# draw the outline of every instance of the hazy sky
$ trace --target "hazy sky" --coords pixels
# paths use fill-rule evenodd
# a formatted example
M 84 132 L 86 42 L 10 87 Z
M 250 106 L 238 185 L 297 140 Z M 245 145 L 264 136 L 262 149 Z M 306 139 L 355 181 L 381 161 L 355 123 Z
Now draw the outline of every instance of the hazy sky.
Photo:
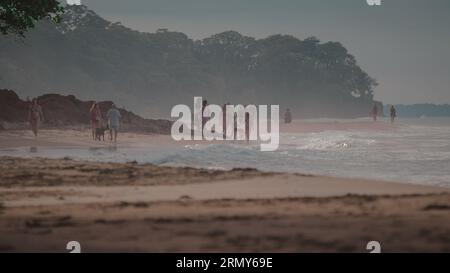
M 111 21 L 119 21 L 131 28 L 147 32 L 153 32 L 160 28 L 183 32 L 195 39 L 201 39 L 222 31 L 235 30 L 245 35 L 262 38 L 272 34 L 290 34 L 302 39 L 314 35 L 322 41 L 339 41 L 355 56 L 361 67 L 378 80 L 380 85 L 376 90 L 376 98 L 386 103 L 450 103 L 450 0 L 382 0 L 382 5 L 378 7 L 367 6 L 366 0 L 126 0 L 85 0 L 81 1 L 102 16 Z

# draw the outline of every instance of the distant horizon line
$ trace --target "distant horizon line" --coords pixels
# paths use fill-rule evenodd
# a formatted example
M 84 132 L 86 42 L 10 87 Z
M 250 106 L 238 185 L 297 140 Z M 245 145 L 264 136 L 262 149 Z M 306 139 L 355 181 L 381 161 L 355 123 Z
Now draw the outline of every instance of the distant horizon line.
M 24 95 L 20 95 L 17 90 L 6 88 L 0 88 L 0 92 L 2 90 L 8 90 L 14 92 L 21 99 L 25 101 L 26 101 L 27 97 L 32 98 L 36 98 L 48 95 L 74 96 L 77 99 L 84 99 L 88 101 L 99 101 L 101 100 L 90 99 L 83 95 L 84 96 L 78 96 L 73 93 L 61 93 L 48 91 L 48 92 L 41 93 L 40 95 L 30 96 L 28 95 L 24 97 Z M 390 105 L 399 106 L 415 106 L 424 105 L 443 106 L 450 106 L 450 102 L 443 103 L 423 102 L 406 104 L 404 103 L 386 103 L 382 101 L 376 100 L 374 98 L 374 102 L 378 102 L 382 104 L 384 106 L 392 106 Z M 106 99 L 102 101 L 114 101 L 110 99 L 106 100 Z

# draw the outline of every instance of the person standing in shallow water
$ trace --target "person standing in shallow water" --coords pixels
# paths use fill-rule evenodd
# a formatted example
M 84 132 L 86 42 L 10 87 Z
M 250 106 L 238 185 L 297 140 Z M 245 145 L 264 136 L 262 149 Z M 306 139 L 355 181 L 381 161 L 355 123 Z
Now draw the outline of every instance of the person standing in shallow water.
M 372 109 L 371 113 L 373 120 L 373 121 L 377 121 L 378 113 L 378 108 L 377 104 L 374 103 Z
M 202 103 L 202 126 L 201 128 L 202 132 L 202 136 L 204 135 L 203 133 L 203 129 L 205 125 L 208 120 L 208 119 L 209 118 L 205 117 L 206 106 L 207 108 L 208 104 L 207 100 L 203 100 Z M 207 116 L 209 113 L 206 113 Z
M 114 140 L 116 143 L 117 139 L 118 131 L 120 125 L 120 121 L 122 117 L 119 111 L 116 107 L 115 104 L 112 104 L 111 109 L 107 112 L 108 126 L 109 124 L 110 139 L 112 142 L 113 138 L 113 133 L 114 135 Z
M 101 127 L 101 111 L 98 103 L 94 102 L 90 110 L 90 115 L 91 123 L 92 135 L 94 141 L 95 139 L 96 129 Z
M 208 104 L 207 100 L 203 100 L 202 103 L 202 128 L 203 128 L 208 120 L 208 118 L 204 116 L 205 114 L 205 109 L 208 105 Z
M 229 103 L 225 103 L 222 108 L 223 112 L 223 121 L 222 125 L 223 129 L 223 138 L 226 139 L 227 124 L 226 120 L 226 116 L 227 110 L 226 112 L 226 107 L 228 104 Z
M 292 122 L 292 115 L 289 108 L 287 108 L 285 113 L 284 118 L 285 124 L 288 124 Z
M 30 124 L 32 130 L 36 138 L 38 137 L 38 133 L 40 125 L 44 120 L 43 111 L 42 113 L 42 108 L 38 103 L 38 102 L 37 98 L 34 98 L 31 103 L 28 115 L 28 120 Z
M 392 123 L 394 123 L 395 119 L 397 116 L 396 110 L 394 106 L 392 105 L 390 109 L 391 124 Z
M 245 115 L 245 138 L 247 142 L 249 141 L 250 129 L 250 113 L 246 112 Z

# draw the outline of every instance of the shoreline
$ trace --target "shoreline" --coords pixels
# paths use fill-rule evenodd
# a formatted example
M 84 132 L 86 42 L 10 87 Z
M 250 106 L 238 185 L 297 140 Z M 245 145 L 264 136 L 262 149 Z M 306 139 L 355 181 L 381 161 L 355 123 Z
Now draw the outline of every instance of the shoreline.
M 371 196 L 379 196 L 450 193 L 450 189 L 438 187 L 387 182 L 373 180 L 340 178 L 286 173 L 264 172 L 253 169 L 235 169 L 227 171 L 202 169 L 183 167 L 162 167 L 149 164 L 95 162 L 60 159 L 0 157 L 1 166 L 0 171 L 0 193 L 5 207 L 30 206 L 44 206 L 95 203 L 99 201 L 106 203 L 121 202 L 153 202 L 176 201 L 180 199 L 207 200 L 234 199 L 244 200 L 248 199 L 295 198 L 316 198 L 337 197 L 350 195 Z
M 156 154 L 168 155 L 186 150 L 186 147 L 194 147 L 198 145 L 205 145 L 224 144 L 220 141 L 195 140 L 191 141 L 184 140 L 180 141 L 173 140 L 170 135 L 147 133 L 121 132 L 117 142 L 109 141 L 105 135 L 105 141 L 92 141 L 90 129 L 42 129 L 39 136 L 36 140 L 30 130 L 8 130 L 0 132 L 0 156 L 23 158 L 38 158 L 69 159 L 80 161 L 115 163 L 124 163 L 133 162 L 137 164 L 145 164 L 155 162 L 159 165 L 158 157 L 151 160 L 134 159 L 132 153 L 144 150 Z M 323 121 L 295 120 L 294 124 L 282 125 L 280 129 L 282 133 L 286 133 L 288 138 L 290 133 L 302 134 L 329 131 L 343 132 L 357 130 L 379 132 L 389 130 L 397 130 L 402 125 L 393 125 L 388 122 L 379 122 L 375 124 L 371 121 L 352 120 L 348 121 Z M 308 172 L 308 170 L 298 171 L 290 169 L 286 170 L 273 168 L 270 172 L 316 176 L 325 176 L 342 179 L 361 180 L 369 180 L 388 183 L 400 183 L 406 185 L 419 185 L 449 188 L 447 184 L 432 183 L 435 185 L 428 185 L 427 181 L 419 181 L 395 178 L 371 177 L 364 174 L 358 175 L 349 175 L 344 173 L 332 174 L 322 172 Z M 218 171 L 231 170 L 236 166 L 232 165 L 222 166 L 217 165 L 163 164 L 162 165 L 182 168 L 205 169 Z M 114 160 L 114 153 L 124 151 L 130 155 L 122 157 L 118 160 Z M 230 144 L 244 147 L 249 144 L 244 141 L 235 141 Z M 251 165 L 243 167 L 262 171 L 264 169 Z M 112 156 L 97 157 L 97 153 Z

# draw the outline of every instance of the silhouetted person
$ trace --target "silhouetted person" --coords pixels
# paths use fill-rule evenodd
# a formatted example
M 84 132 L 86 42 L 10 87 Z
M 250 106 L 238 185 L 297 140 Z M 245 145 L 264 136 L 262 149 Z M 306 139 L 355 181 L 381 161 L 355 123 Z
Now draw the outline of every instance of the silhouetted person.
M 97 139 L 96 138 L 96 130 L 101 127 L 101 111 L 98 103 L 94 102 L 90 109 L 90 113 L 91 127 L 93 140 Z
M 292 122 L 292 115 L 289 108 L 287 108 L 284 116 L 284 120 L 285 124 L 288 124 Z
M 203 134 L 203 130 L 205 125 L 208 120 L 208 118 L 204 116 L 206 107 L 208 104 L 207 100 L 203 100 L 202 103 L 202 136 Z
M 390 109 L 391 124 L 392 123 L 394 123 L 396 116 L 397 118 L 397 113 L 395 107 L 392 105 Z
M 117 141 L 117 137 L 120 124 L 120 121 L 122 117 L 119 111 L 113 103 L 111 109 L 107 112 L 107 116 L 110 134 L 110 139 L 112 142 L 113 138 L 113 132 L 114 134 L 114 141 Z
M 249 141 L 250 127 L 250 113 L 246 112 L 245 113 L 245 137 L 246 141 Z
M 378 113 L 378 108 L 377 104 L 374 104 L 371 111 L 371 116 L 372 114 L 373 121 L 377 121 Z
M 228 104 L 229 103 L 225 103 L 222 108 L 223 112 L 222 111 L 223 115 L 223 138 L 226 139 L 227 124 L 226 119 L 226 107 Z
M 36 139 L 38 136 L 38 132 L 40 124 L 44 121 L 44 117 L 43 115 L 42 108 L 38 103 L 38 102 L 37 98 L 34 98 L 31 103 L 29 110 L 28 117 L 28 119 L 30 123 L 31 129 L 33 132 Z

